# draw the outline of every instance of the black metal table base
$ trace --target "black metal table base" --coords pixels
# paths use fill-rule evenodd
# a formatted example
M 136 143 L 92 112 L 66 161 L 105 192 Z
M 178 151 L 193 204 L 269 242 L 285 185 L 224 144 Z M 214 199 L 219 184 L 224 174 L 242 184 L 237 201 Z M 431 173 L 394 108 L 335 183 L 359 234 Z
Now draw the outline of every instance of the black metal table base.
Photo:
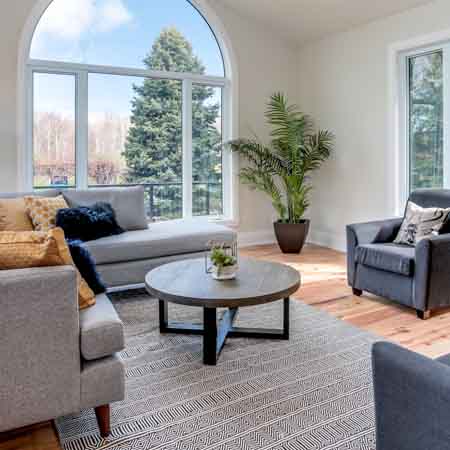
M 283 329 L 270 329 L 248 328 L 236 327 L 233 325 L 239 308 L 230 308 L 224 312 L 222 316 L 218 320 L 216 308 L 203 308 L 204 314 L 204 321 L 203 325 L 175 322 L 169 321 L 168 316 L 168 303 L 159 299 L 159 309 L 160 333 L 190 334 L 203 336 L 203 356 L 204 364 L 209 365 L 216 365 L 218 358 L 227 338 L 237 338 L 276 339 L 289 340 L 289 320 L 290 299 L 286 297 L 283 301 Z

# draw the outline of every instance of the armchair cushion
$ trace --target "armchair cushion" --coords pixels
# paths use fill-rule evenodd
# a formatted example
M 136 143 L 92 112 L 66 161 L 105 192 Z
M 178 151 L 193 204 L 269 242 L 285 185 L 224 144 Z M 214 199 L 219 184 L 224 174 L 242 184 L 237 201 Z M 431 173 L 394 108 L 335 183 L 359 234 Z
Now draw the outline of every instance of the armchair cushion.
M 370 244 L 358 246 L 356 250 L 356 261 L 361 264 L 378 269 L 399 274 L 406 276 L 412 276 L 414 272 L 415 258 L 415 249 L 412 247 L 387 243 L 385 244 Z
M 112 355 L 124 349 L 124 336 L 123 325 L 108 297 L 104 294 L 101 294 L 96 297 L 96 304 L 92 307 L 86 310 L 80 312 L 81 354 L 85 360 L 93 360 Z

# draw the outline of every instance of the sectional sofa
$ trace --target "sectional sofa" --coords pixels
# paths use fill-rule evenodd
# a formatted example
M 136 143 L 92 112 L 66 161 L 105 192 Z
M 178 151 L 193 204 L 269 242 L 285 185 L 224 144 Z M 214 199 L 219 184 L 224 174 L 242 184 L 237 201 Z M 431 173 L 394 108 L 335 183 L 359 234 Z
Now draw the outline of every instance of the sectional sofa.
M 52 419 L 88 408 L 95 408 L 101 434 L 105 436 L 109 434 L 109 403 L 124 399 L 124 369 L 118 353 L 125 347 L 123 325 L 107 295 L 98 295 L 95 306 L 78 312 L 76 273 L 73 267 L 48 267 L 28 269 L 0 271 L 0 345 L 0 432 Z M 160 223 L 148 223 L 145 210 L 145 195 L 143 187 L 128 187 L 85 190 L 53 190 L 37 191 L 32 195 L 53 196 L 63 194 L 69 206 L 88 206 L 100 201 L 110 203 L 115 210 L 118 224 L 127 231 L 120 235 L 89 242 L 85 244 L 93 256 L 99 272 L 110 289 L 137 287 L 143 285 L 145 274 L 154 267 L 175 260 L 202 256 L 210 240 L 229 242 L 236 240 L 235 232 L 225 227 L 203 220 L 182 220 Z M 12 198 L 25 195 L 24 194 L 0 194 L 0 198 Z

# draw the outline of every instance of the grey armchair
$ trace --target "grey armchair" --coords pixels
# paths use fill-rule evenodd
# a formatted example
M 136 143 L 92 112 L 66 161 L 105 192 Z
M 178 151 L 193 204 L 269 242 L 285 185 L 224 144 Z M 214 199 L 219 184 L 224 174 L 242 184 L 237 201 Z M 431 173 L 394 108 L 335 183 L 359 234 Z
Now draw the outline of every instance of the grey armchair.
M 353 289 L 354 294 L 360 296 L 364 290 L 416 309 L 419 318 L 428 319 L 432 311 L 444 307 L 450 306 L 450 235 L 433 236 L 423 240 L 415 247 L 393 244 L 402 222 L 402 218 L 347 225 L 347 255 L 348 283 Z M 410 195 L 410 200 L 423 207 L 450 207 L 450 190 L 430 190 L 417 190 Z
M 372 358 L 373 362 L 374 387 L 376 418 L 376 430 L 377 450 L 450 450 L 450 355 L 433 360 L 407 350 L 390 343 L 381 342 L 374 345 Z
M 106 294 L 97 295 L 97 305 L 79 312 L 78 307 L 77 278 L 76 271 L 70 266 L 13 270 L 0 270 L 0 432 L 22 427 L 78 412 L 82 409 L 95 408 L 101 435 L 109 435 L 109 403 L 124 399 L 124 366 L 117 353 L 124 348 L 123 325 Z

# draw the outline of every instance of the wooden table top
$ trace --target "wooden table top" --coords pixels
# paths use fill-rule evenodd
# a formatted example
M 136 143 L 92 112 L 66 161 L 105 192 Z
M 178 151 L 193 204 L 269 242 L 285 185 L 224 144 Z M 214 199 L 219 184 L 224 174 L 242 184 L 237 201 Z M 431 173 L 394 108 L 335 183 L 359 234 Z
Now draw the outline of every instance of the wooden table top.
M 288 297 L 299 289 L 301 281 L 299 271 L 283 264 L 244 258 L 240 258 L 237 275 L 234 280 L 220 281 L 214 280 L 210 274 L 206 273 L 204 258 L 179 261 L 163 265 L 149 272 L 145 279 L 147 289 L 150 294 L 161 300 L 192 306 L 217 308 L 222 307 L 232 308 L 249 306 L 272 302 Z

